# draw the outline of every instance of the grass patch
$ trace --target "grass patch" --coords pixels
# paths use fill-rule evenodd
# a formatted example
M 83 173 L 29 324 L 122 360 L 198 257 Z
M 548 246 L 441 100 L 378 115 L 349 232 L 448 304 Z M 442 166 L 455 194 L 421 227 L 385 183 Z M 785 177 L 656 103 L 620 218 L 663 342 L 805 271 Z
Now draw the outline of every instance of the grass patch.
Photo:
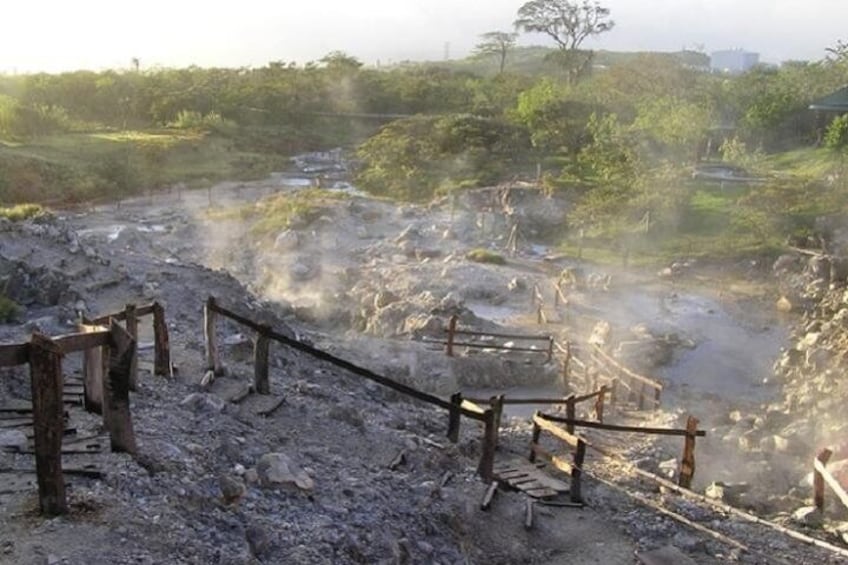
M 483 248 L 476 248 L 469 251 L 466 255 L 467 259 L 474 262 L 499 265 L 504 265 L 508 262 L 502 255 Z
M 29 203 L 30 204 L 21 204 L 9 207 L 0 207 L 0 217 L 5 218 L 14 222 L 28 219 L 40 216 L 47 212 L 41 205 Z
M 0 322 L 7 323 L 15 321 L 22 310 L 19 305 L 4 295 L 0 294 Z

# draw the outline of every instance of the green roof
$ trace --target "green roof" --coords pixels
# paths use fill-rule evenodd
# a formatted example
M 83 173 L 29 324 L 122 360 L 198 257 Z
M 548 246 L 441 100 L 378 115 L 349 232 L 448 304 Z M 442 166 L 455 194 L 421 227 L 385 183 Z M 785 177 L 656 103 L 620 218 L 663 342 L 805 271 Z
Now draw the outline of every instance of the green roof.
M 809 109 L 816 110 L 843 112 L 848 112 L 848 86 L 846 86 L 819 100 L 814 101 L 810 104 Z

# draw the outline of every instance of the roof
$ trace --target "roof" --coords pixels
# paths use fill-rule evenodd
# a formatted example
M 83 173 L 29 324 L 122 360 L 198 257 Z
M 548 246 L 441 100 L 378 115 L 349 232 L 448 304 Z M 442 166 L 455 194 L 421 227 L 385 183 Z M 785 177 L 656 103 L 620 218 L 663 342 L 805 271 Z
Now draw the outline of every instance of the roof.
M 816 110 L 843 112 L 848 112 L 848 86 L 845 86 L 840 89 L 825 97 L 814 101 L 810 104 L 809 109 Z

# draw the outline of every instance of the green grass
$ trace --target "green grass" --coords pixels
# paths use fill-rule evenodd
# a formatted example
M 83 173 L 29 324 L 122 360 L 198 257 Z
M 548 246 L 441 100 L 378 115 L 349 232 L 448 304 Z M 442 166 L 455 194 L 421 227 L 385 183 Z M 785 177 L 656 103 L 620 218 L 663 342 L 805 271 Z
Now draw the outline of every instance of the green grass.
M 822 180 L 840 168 L 841 164 L 839 156 L 829 149 L 823 148 L 802 148 L 781 153 L 770 155 L 763 160 L 762 166 L 776 175 L 783 175 L 798 176 Z

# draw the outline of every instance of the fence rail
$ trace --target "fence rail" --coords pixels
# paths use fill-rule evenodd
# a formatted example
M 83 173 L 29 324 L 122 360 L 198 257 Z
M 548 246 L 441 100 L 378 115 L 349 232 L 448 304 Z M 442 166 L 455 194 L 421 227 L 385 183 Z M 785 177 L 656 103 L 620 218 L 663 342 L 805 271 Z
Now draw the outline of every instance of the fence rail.
M 546 354 L 548 362 L 553 358 L 554 338 L 550 335 L 527 335 L 486 332 L 465 329 L 463 330 L 457 329 L 458 318 L 455 314 L 449 320 L 448 326 L 445 330 L 448 338 L 444 341 L 439 340 L 430 342 L 444 344 L 448 356 L 454 356 L 454 347 L 464 347 L 482 349 L 488 349 L 512 352 L 535 353 Z M 481 337 L 527 341 L 544 341 L 548 346 L 544 349 L 537 349 L 529 347 L 516 347 L 500 343 L 483 343 L 470 341 L 460 342 L 455 341 L 457 335 L 466 336 L 470 338 Z
M 592 345 L 590 351 L 590 357 L 596 366 L 605 371 L 611 382 L 610 382 L 613 404 L 619 395 L 619 388 L 625 388 L 629 397 L 635 395 L 637 400 L 638 408 L 641 410 L 645 408 L 646 401 L 652 403 L 655 408 L 659 408 L 661 401 L 661 395 L 664 388 L 662 383 L 654 379 L 640 375 L 627 368 L 607 354 L 598 345 Z
M 585 457 L 587 443 L 582 438 L 560 428 L 547 419 L 542 417 L 541 412 L 537 412 L 533 418 L 533 430 L 529 458 L 530 462 L 535 462 L 536 458 L 540 456 L 549 462 L 559 470 L 571 476 L 570 493 L 571 502 L 582 503 L 582 491 L 581 487 L 582 469 Z M 543 430 L 575 450 L 570 460 L 547 451 L 538 444 Z

